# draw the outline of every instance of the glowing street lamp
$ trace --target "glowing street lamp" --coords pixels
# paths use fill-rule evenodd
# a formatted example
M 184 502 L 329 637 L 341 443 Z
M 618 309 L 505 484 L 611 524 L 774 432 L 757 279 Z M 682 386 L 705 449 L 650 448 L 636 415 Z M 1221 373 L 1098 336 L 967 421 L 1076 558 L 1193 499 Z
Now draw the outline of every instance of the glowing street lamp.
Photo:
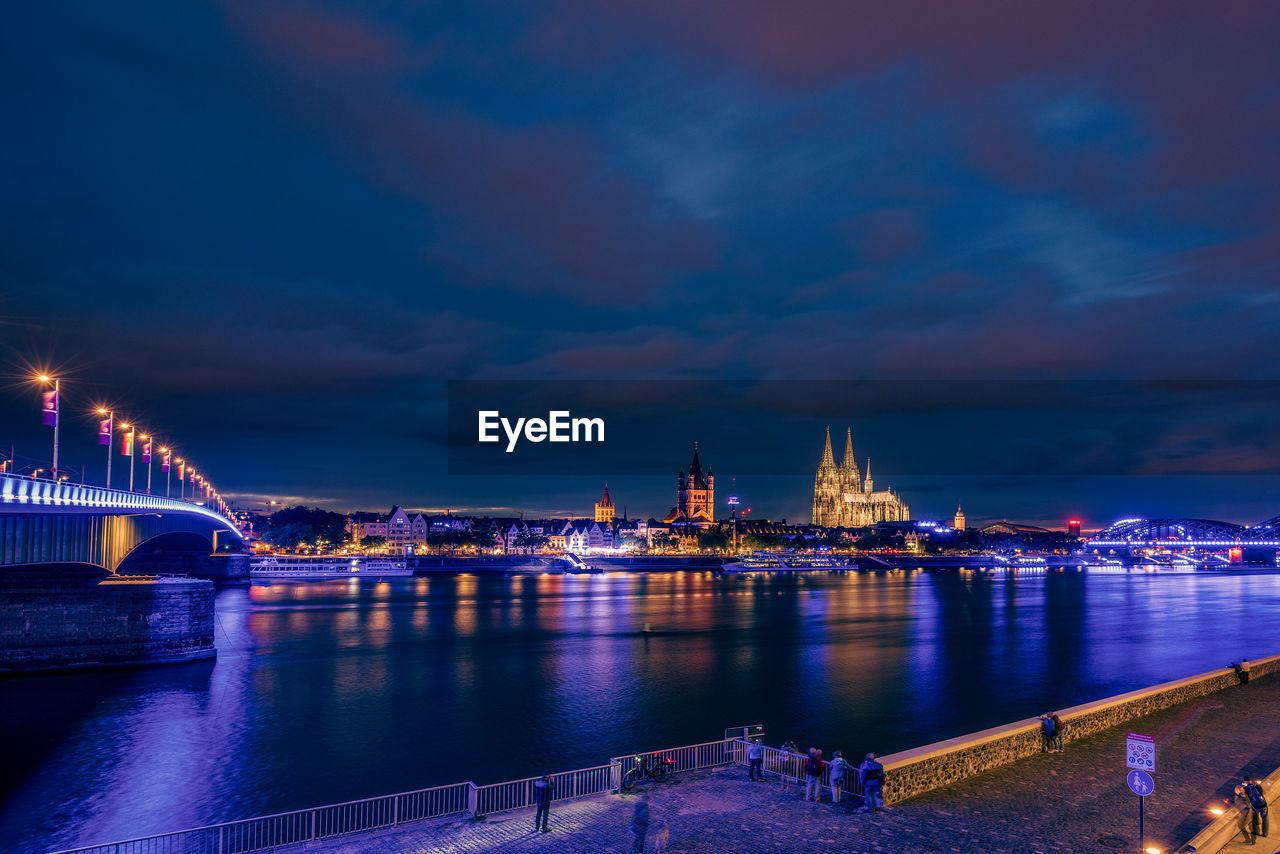
M 179 476 L 180 486 L 180 499 L 185 500 L 185 476 L 186 470 L 184 458 L 178 458 L 176 461 L 180 468 Z
M 53 446 L 53 452 L 51 474 L 56 482 L 58 469 L 59 433 L 59 417 L 60 378 L 52 377 L 42 373 L 35 379 L 43 384 L 53 383 L 53 390 L 43 392 L 43 413 L 45 424 L 54 427 Z
M 171 497 L 170 493 L 171 477 L 171 449 L 168 447 L 161 447 L 161 453 L 163 454 L 162 461 L 162 467 L 166 475 L 166 498 Z

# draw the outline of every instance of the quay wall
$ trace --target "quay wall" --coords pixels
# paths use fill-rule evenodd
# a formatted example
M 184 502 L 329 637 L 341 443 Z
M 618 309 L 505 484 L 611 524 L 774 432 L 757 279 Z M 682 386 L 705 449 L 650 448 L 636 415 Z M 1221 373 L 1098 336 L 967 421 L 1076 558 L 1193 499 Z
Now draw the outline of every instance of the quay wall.
M 1039 719 L 1032 718 L 908 750 L 879 758 L 885 769 L 884 797 L 885 803 L 895 803 L 1000 767 L 1043 751 L 1043 738 Z M 1065 742 L 1085 737 L 1133 719 L 1238 685 L 1239 681 L 1234 670 L 1229 667 L 1057 711 L 1063 723 Z M 1253 677 L 1280 671 L 1280 654 L 1250 662 Z
M 16 673 L 102 666 L 178 662 L 214 658 L 214 588 L 210 580 L 180 578 L 52 576 L 30 574 L 26 577 L 0 576 L 0 673 Z

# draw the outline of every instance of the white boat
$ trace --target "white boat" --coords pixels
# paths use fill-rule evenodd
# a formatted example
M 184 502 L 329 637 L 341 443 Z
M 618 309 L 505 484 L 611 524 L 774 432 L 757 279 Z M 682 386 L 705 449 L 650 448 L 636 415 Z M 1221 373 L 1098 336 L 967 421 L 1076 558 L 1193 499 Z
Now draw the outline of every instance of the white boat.
M 562 564 L 564 572 L 571 574 L 602 574 L 603 570 L 598 567 L 594 567 L 584 562 L 575 554 L 571 552 L 566 552 L 560 556 L 559 561 Z
M 413 572 L 404 559 L 358 556 L 298 556 L 276 555 L 257 558 L 250 561 L 250 580 L 290 579 L 297 580 L 324 580 L 341 578 L 364 577 L 379 578 L 412 576 Z

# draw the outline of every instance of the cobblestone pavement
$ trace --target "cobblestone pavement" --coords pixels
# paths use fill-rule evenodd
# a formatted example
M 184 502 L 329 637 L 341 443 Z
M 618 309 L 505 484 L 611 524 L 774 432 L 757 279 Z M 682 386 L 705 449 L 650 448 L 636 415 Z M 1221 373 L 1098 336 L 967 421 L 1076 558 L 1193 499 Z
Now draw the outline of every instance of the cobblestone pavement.
M 1225 798 L 1242 775 L 1264 776 L 1280 764 L 1280 677 L 1267 676 L 1070 744 L 1064 754 L 1042 754 L 870 815 L 861 814 L 857 797 L 838 805 L 803 802 L 798 787 L 782 788 L 776 780 L 749 784 L 745 769 L 732 768 L 687 775 L 643 791 L 554 805 L 549 834 L 533 833 L 531 812 L 498 815 L 488 820 L 426 825 L 329 841 L 311 848 L 341 854 L 376 851 L 391 854 L 434 854 L 438 852 L 559 852 L 589 854 L 711 854 L 715 852 L 905 852 L 1002 852 L 1032 854 L 1137 851 L 1138 800 L 1125 785 L 1124 737 L 1127 730 L 1153 735 L 1157 743 L 1156 792 L 1146 801 L 1146 844 L 1171 853 L 1209 822 L 1208 806 Z M 1271 839 L 1242 850 L 1270 854 L 1277 833 L 1273 826 Z

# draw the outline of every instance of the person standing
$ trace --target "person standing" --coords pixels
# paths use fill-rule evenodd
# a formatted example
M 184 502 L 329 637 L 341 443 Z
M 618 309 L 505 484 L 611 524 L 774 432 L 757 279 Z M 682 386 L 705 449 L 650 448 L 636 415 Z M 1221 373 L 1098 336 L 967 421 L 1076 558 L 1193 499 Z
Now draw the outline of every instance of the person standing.
M 1063 734 L 1064 726 L 1058 714 L 1055 712 L 1048 717 L 1052 724 L 1052 740 L 1057 753 L 1063 753 Z
M 843 758 L 842 751 L 836 750 L 829 764 L 830 771 L 829 778 L 832 794 L 832 803 L 841 803 L 844 781 L 847 773 L 853 770 L 851 765 Z
M 1045 712 L 1039 719 L 1041 724 L 1044 741 L 1044 748 L 1046 752 L 1053 752 L 1054 748 L 1054 723 L 1050 714 Z
M 758 738 L 757 738 L 750 741 L 747 748 L 747 757 L 749 764 L 749 780 L 754 781 L 763 781 L 762 770 L 763 748 Z
M 1269 833 L 1269 807 L 1260 780 L 1246 780 L 1242 787 L 1244 796 L 1247 802 L 1249 821 L 1255 840 L 1258 836 L 1267 837 Z
M 823 764 L 820 751 L 816 747 L 811 747 L 805 765 L 806 782 L 805 801 L 821 801 L 821 779 Z
M 548 773 L 544 772 L 542 776 L 533 783 L 534 799 L 536 805 L 535 824 L 535 831 L 549 832 L 548 822 L 549 818 L 549 808 L 554 792 L 554 784 Z
M 1255 843 L 1257 836 L 1252 836 L 1250 832 L 1253 814 L 1249 800 L 1242 785 L 1234 786 L 1233 798 L 1227 802 L 1239 810 L 1238 829 L 1245 843 L 1251 845 Z
M 876 759 L 876 754 L 867 752 L 864 762 L 860 764 L 858 771 L 859 779 L 864 795 L 864 812 L 875 812 L 883 806 L 883 792 L 884 768 Z

